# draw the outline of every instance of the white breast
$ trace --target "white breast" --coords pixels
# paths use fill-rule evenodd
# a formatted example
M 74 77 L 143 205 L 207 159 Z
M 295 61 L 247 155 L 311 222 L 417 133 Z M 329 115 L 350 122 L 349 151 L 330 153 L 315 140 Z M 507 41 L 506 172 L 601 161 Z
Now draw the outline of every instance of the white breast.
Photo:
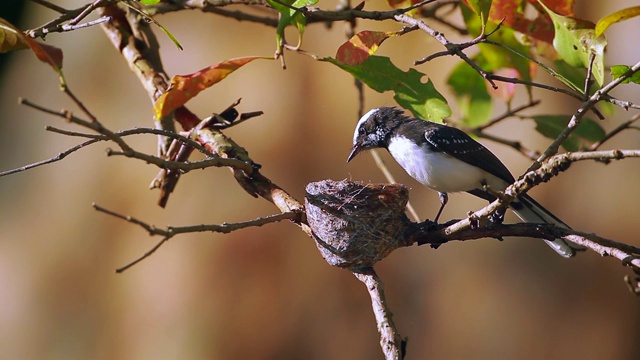
M 427 151 L 427 145 L 419 146 L 414 142 L 404 137 L 396 137 L 391 139 L 388 148 L 391 155 L 404 169 L 407 173 L 423 185 L 440 192 L 456 192 L 473 190 L 482 187 L 483 182 L 488 184 L 494 190 L 501 191 L 505 189 L 508 184 L 504 181 L 479 168 L 440 152 L 433 152 Z

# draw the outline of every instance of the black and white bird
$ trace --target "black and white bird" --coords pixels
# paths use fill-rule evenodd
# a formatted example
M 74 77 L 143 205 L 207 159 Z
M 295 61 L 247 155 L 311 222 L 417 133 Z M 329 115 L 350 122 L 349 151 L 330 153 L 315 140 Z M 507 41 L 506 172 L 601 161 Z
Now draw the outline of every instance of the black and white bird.
M 353 139 L 353 148 L 347 160 L 349 162 L 361 151 L 376 148 L 385 148 L 409 175 L 422 184 L 438 192 L 442 205 L 436 216 L 436 222 L 448 198 L 447 192 L 466 192 L 489 201 L 495 200 L 495 196 L 486 190 L 503 191 L 516 180 L 503 163 L 488 149 L 457 128 L 406 116 L 401 109 L 394 107 L 381 107 L 370 110 L 357 123 Z M 526 194 L 521 194 L 509 206 L 522 221 L 532 223 L 550 223 L 569 229 L 567 225 Z M 576 250 L 585 250 L 581 246 L 566 242 L 561 239 L 545 240 L 550 247 L 562 256 L 568 258 L 573 256 Z

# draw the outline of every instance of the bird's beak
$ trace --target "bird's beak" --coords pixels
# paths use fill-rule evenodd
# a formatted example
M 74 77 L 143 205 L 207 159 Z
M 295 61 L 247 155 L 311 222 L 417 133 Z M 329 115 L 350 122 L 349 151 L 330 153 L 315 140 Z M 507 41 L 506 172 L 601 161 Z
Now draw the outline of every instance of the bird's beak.
M 353 148 L 347 159 L 347 162 L 350 162 L 361 150 L 362 149 L 359 144 L 355 144 L 353 147 Z

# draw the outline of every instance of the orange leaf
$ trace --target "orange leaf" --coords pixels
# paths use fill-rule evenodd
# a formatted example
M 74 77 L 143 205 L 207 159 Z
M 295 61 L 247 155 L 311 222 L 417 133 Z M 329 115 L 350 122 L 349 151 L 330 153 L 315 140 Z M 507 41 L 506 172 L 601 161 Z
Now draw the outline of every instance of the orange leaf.
M 270 57 L 259 57 L 255 56 L 251 57 L 236 58 L 227 60 L 188 75 L 177 75 L 172 78 L 170 88 L 155 101 L 154 107 L 155 117 L 157 121 L 183 105 L 202 91 L 221 81 L 228 75 L 244 65 L 256 59 L 274 59 Z
M 373 55 L 383 41 L 389 37 L 394 35 L 393 33 L 373 31 L 366 30 L 360 32 L 341 45 L 338 49 L 336 55 L 336 59 L 343 64 L 353 66 L 358 65 L 365 61 L 369 56 Z

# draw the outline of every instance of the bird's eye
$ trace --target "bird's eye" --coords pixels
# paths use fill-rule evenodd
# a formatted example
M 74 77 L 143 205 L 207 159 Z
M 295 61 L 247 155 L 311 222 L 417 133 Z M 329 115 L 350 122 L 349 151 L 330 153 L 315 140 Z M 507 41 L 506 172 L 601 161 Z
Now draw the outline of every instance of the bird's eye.
M 360 135 L 364 135 L 365 133 L 365 129 L 364 127 L 360 127 L 358 130 L 358 132 Z

